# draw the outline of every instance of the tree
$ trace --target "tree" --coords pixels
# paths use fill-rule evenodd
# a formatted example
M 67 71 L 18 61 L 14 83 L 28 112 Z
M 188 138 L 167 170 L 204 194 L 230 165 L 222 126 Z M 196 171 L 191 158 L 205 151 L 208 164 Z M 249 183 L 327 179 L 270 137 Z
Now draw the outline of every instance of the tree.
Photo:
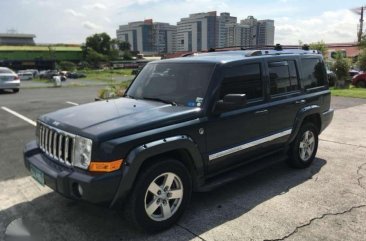
M 327 54 L 328 48 L 324 41 L 323 40 L 318 42 L 312 43 L 310 45 L 310 49 L 314 50 L 318 50 L 322 54 L 325 59 L 327 59 Z
M 68 61 L 61 61 L 59 64 L 59 68 L 60 66 L 61 70 L 70 71 L 74 71 L 76 69 L 76 65 L 72 62 Z
M 106 62 L 108 60 L 108 56 L 102 54 L 98 52 L 91 48 L 87 48 L 86 61 L 91 64 L 95 67 L 99 67 L 99 64 L 102 62 Z
M 124 52 L 125 51 L 130 51 L 131 49 L 131 44 L 129 42 L 125 41 L 122 41 L 118 42 L 118 44 L 119 50 Z
M 365 71 L 366 71 L 366 53 L 365 49 L 363 49 L 358 57 L 358 65 L 360 69 L 360 70 Z
M 102 33 L 98 34 L 95 34 L 91 36 L 87 37 L 86 42 L 85 44 L 86 48 L 90 48 L 99 53 L 105 55 L 109 55 L 111 50 L 111 37 L 106 33 Z
M 349 61 L 345 58 L 344 58 L 342 53 L 341 52 L 337 52 L 336 57 L 336 59 L 333 65 L 333 70 L 335 73 L 337 77 L 337 82 L 336 87 L 344 87 L 346 82 L 348 81 L 349 75 L 350 65 Z

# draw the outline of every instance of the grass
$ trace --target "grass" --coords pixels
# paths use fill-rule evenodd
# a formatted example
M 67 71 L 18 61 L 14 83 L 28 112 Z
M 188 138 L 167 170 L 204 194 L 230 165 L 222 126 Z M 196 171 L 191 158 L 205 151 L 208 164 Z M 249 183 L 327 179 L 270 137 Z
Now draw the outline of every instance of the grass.
M 84 73 L 85 73 L 87 77 L 81 79 L 95 80 L 100 81 L 112 82 L 119 79 L 119 77 L 124 76 L 131 76 L 132 79 L 132 69 L 120 69 L 118 70 L 92 70 L 80 71 Z
M 337 89 L 333 87 L 331 88 L 331 92 L 333 96 L 351 97 L 354 98 L 361 98 L 366 99 L 366 88 L 358 88 L 351 86 L 347 89 Z

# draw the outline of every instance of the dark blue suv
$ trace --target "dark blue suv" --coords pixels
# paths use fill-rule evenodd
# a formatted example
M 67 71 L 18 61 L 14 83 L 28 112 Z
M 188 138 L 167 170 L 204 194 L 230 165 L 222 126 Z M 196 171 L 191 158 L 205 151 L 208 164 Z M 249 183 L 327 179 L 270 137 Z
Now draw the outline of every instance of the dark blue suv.
M 96 102 L 57 111 L 38 117 L 37 140 L 26 145 L 24 154 L 25 164 L 35 179 L 42 184 L 69 198 L 116 206 L 123 209 L 130 223 L 144 230 L 152 232 L 166 229 L 175 223 L 187 207 L 193 191 L 208 191 L 279 161 L 285 161 L 294 168 L 306 168 L 313 162 L 318 146 L 318 135 L 331 123 L 333 111 L 330 107 L 330 94 L 325 66 L 321 55 L 314 51 L 296 50 L 251 50 L 204 53 L 186 57 L 148 63 L 128 88 L 123 98 Z

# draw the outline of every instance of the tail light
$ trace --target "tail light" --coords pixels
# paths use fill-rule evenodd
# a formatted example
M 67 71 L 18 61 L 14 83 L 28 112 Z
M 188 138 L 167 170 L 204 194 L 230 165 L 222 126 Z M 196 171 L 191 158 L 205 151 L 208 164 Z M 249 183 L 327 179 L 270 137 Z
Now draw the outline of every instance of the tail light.
M 14 75 L 14 80 L 19 80 L 20 79 L 18 75 L 16 75 L 15 77 Z

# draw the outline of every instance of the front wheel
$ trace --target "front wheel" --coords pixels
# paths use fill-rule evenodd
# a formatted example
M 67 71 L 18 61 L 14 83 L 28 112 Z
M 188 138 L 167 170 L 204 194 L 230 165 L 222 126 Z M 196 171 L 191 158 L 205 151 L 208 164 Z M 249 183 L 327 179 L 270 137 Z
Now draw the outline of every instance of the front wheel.
M 176 223 L 187 207 L 190 200 L 192 189 L 192 183 L 189 171 L 181 162 L 173 159 L 167 159 L 156 163 L 145 168 L 137 178 L 136 183 L 129 198 L 124 208 L 126 220 L 131 221 L 134 226 L 141 230 L 149 232 L 157 232 L 168 228 Z
M 305 168 L 311 165 L 315 157 L 317 151 L 318 145 L 318 131 L 316 126 L 312 122 L 308 122 L 301 127 L 299 132 L 297 136 L 291 146 L 290 153 L 290 157 L 288 163 L 291 167 L 300 168 Z

